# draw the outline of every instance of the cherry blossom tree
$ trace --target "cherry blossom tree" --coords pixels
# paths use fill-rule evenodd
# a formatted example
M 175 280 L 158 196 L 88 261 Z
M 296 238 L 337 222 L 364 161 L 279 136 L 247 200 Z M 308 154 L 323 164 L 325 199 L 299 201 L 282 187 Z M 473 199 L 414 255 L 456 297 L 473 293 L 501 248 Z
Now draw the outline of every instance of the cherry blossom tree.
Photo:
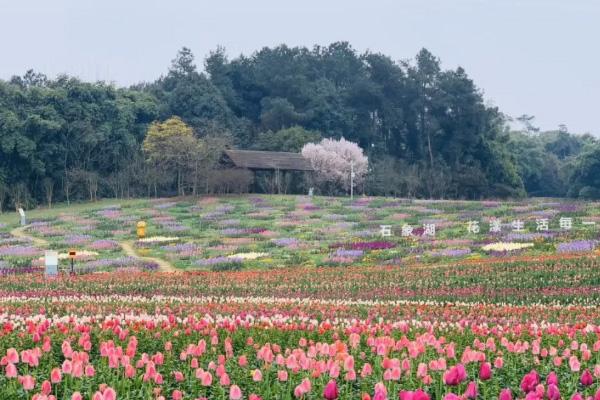
M 356 143 L 348 141 L 343 138 L 339 140 L 325 138 L 318 143 L 309 143 L 304 146 L 301 151 L 302 155 L 310 161 L 312 166 L 315 170 L 315 183 L 322 191 L 333 192 L 340 190 L 349 191 L 351 182 L 350 176 L 352 165 L 355 173 L 354 182 L 354 187 L 357 187 L 363 183 L 368 170 L 368 158 L 363 154 L 363 150 Z

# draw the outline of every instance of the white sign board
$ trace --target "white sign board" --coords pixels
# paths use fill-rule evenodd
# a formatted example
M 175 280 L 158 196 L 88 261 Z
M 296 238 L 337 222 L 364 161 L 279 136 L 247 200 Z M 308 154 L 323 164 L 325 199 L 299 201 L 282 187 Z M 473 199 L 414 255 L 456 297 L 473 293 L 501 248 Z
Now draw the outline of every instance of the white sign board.
M 46 251 L 45 254 L 45 272 L 46 276 L 57 276 L 58 272 L 58 252 L 56 251 Z

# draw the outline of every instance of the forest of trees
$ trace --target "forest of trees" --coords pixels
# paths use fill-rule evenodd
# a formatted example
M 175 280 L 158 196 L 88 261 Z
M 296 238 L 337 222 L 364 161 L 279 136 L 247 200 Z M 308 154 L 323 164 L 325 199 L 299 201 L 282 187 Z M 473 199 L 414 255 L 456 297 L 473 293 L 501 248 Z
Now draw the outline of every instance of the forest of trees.
M 229 59 L 221 47 L 205 57 L 203 68 L 197 66 L 189 48 L 180 50 L 166 74 L 155 81 L 125 88 L 102 82 L 88 83 L 67 75 L 51 79 L 34 71 L 0 82 L 0 210 L 20 205 L 28 207 L 52 202 L 107 197 L 189 194 L 210 191 L 209 177 L 222 147 L 299 152 L 304 144 L 326 138 L 342 138 L 358 143 L 368 157 L 370 166 L 362 191 L 368 194 L 432 198 L 463 198 L 468 199 L 543 196 L 600 197 L 600 144 L 593 136 L 570 134 L 564 126 L 552 132 L 539 132 L 530 116 L 519 117 L 522 129 L 513 129 L 499 109 L 485 104 L 481 91 L 462 68 L 443 70 L 438 58 L 423 48 L 412 61 L 396 61 L 382 54 L 370 52 L 359 54 L 348 43 L 340 42 L 322 48 L 286 47 L 264 48 L 250 55 Z M 157 139 L 170 128 L 159 124 L 173 117 L 191 129 L 181 146 L 189 149 L 192 140 L 198 155 L 193 157 L 193 179 L 182 179 L 178 165 L 178 177 L 168 173 L 142 144 L 153 128 Z

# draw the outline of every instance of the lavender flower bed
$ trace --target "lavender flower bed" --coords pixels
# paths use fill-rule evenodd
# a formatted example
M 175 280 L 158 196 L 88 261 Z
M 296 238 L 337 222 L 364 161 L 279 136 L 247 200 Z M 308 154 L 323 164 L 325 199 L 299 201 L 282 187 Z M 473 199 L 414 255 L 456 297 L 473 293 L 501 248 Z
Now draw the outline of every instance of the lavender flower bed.
M 118 209 L 108 208 L 110 209 L 104 209 L 97 212 L 97 215 L 104 218 L 109 219 L 116 220 L 114 219 L 118 219 L 123 216 L 122 215 L 121 211 Z
M 437 257 L 459 257 L 471 254 L 471 249 L 467 248 L 460 248 L 458 249 L 446 249 L 434 250 L 430 252 L 429 253 L 430 256 Z
M 349 258 L 353 258 L 353 259 L 361 257 L 365 254 L 363 250 L 351 250 L 340 248 L 338 248 L 334 254 L 334 257 Z
M 240 258 L 236 257 L 228 257 L 220 256 L 204 259 L 195 260 L 195 264 L 199 266 L 212 266 L 220 264 L 240 264 L 244 261 Z
M 21 267 L 8 267 L 10 266 L 2 267 L 0 263 L 0 276 L 11 275 L 16 275 L 34 273 L 38 273 L 44 271 L 44 267 L 35 266 Z
M 69 235 L 65 237 L 64 242 L 68 245 L 80 245 L 85 244 L 93 240 L 92 236 L 88 235 L 80 234 L 76 234 L 74 235 Z
M 373 242 L 357 242 L 351 243 L 348 247 L 354 250 L 380 250 L 393 248 L 397 245 L 391 242 L 379 241 L 375 241 Z
M 0 256 L 16 256 L 31 257 L 41 255 L 42 251 L 32 246 L 0 246 Z
M 292 248 L 298 246 L 299 242 L 296 238 L 280 238 L 276 239 L 273 239 L 273 243 L 278 246 L 281 247 L 285 247 Z
M 229 213 L 233 211 L 234 211 L 234 206 L 228 205 L 221 205 L 214 210 L 217 212 L 219 212 L 223 214 L 225 213 Z
M 182 257 L 188 257 L 197 255 L 202 251 L 196 244 L 192 243 L 182 243 L 180 244 L 162 246 L 161 249 L 169 253 L 175 253 Z
M 115 259 L 104 259 L 92 261 L 87 262 L 79 266 L 77 266 L 77 270 L 83 272 L 92 272 L 103 269 L 116 268 L 118 269 L 123 268 L 133 267 L 140 268 L 146 270 L 157 270 L 159 266 L 155 263 L 151 262 L 147 262 L 141 261 L 133 257 L 122 257 Z
M 225 215 L 225 213 L 221 211 L 212 211 L 214 212 L 209 212 L 202 215 L 200 218 L 205 221 L 213 221 L 217 220 L 224 215 Z
M 105 240 L 97 240 L 91 243 L 89 247 L 94 250 L 111 250 L 115 249 L 119 247 L 119 243 L 117 241 L 104 239 Z
M 504 235 L 503 240 L 508 242 L 521 241 L 529 242 L 538 239 L 543 238 L 545 239 L 554 237 L 557 234 L 554 232 L 537 232 L 535 233 L 511 233 Z
M 569 253 L 584 252 L 588 252 L 593 251 L 596 245 L 596 241 L 584 240 L 575 241 L 562 243 L 557 245 L 557 253 Z

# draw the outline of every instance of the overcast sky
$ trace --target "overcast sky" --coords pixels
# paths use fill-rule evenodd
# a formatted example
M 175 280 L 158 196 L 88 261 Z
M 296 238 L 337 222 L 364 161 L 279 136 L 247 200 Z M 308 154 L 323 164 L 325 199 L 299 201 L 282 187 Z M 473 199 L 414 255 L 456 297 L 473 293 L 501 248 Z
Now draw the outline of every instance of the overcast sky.
M 572 132 L 600 134 L 600 0 L 294 0 L 220 0 L 210 1 L 96 0 L 0 0 L 0 78 L 4 80 L 33 68 L 50 76 L 64 72 L 88 80 L 107 80 L 122 85 L 153 80 L 166 72 L 178 49 L 184 46 L 191 47 L 200 67 L 206 54 L 220 45 L 225 47 L 230 57 L 250 53 L 264 46 L 272 46 L 284 43 L 293 46 L 325 45 L 335 41 L 348 41 L 359 51 L 369 50 L 384 53 L 396 60 L 411 58 L 424 46 L 441 58 L 444 69 L 463 66 L 483 91 L 487 101 L 513 117 L 526 113 L 536 116 L 536 123 L 543 129 L 553 129 L 565 123 Z

